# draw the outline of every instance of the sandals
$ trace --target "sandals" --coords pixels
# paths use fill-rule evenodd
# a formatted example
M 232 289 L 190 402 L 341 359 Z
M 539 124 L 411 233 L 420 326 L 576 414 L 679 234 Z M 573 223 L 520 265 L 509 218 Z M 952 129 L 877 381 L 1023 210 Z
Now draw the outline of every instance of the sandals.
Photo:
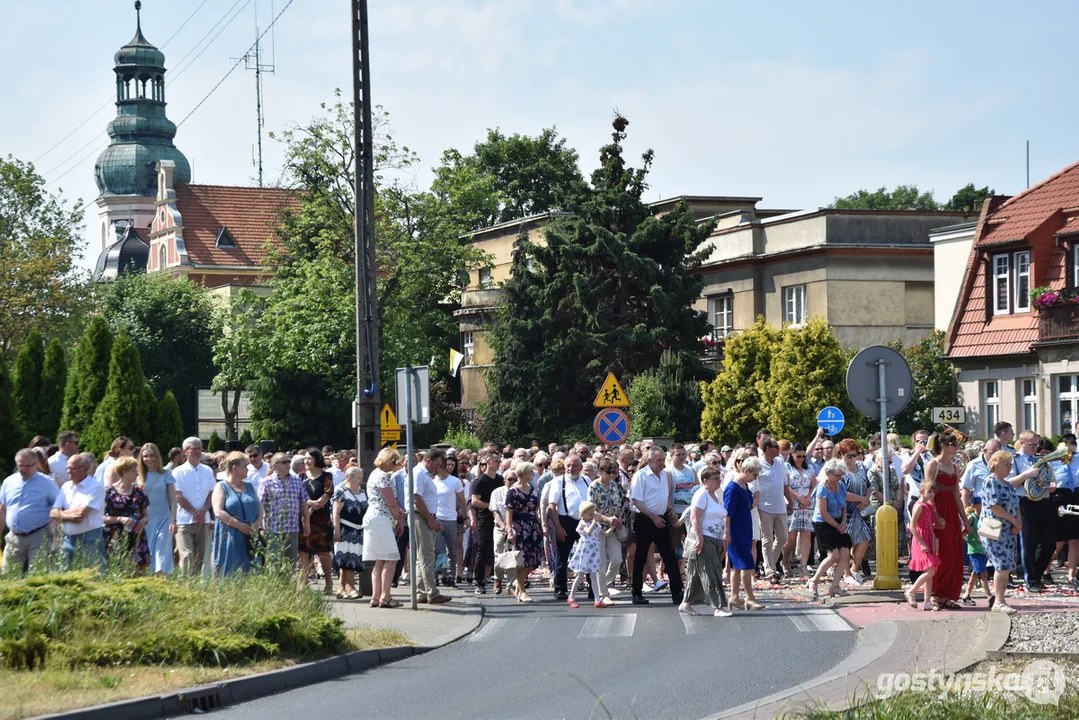
M 689 616 L 698 616 L 701 614 L 695 610 L 692 606 L 686 603 L 679 604 L 678 611 L 680 613 Z M 601 607 L 601 604 L 597 602 L 595 607 Z
M 750 610 L 762 610 L 765 606 L 755 601 L 746 601 L 746 608 Z
M 533 599 L 527 595 L 523 593 L 517 594 L 517 601 L 521 603 L 533 603 Z
M 728 603 L 728 607 L 737 609 L 742 610 L 746 609 L 745 605 L 739 597 L 735 599 L 731 599 Z
M 391 600 L 387 602 L 380 602 L 379 607 L 382 608 L 388 608 L 392 609 L 401 607 L 401 603 L 395 600 Z
M 949 599 L 945 599 L 939 603 L 939 607 L 946 609 L 952 610 L 961 609 L 961 607 L 958 603 L 953 600 Z
M 968 595 L 961 597 L 960 602 L 965 606 L 972 607 L 977 605 L 974 599 Z
M 346 598 L 353 600 L 362 598 L 362 596 L 357 590 L 353 589 L 348 591 L 345 595 Z
M 907 604 L 916 609 L 918 608 L 918 604 L 912 592 L 905 592 L 904 595 L 906 599 Z
M 935 601 L 931 600 L 924 603 L 923 608 L 924 611 L 931 611 L 936 612 L 941 610 L 941 606 Z
M 819 599 L 819 590 L 817 581 L 810 580 L 807 584 L 807 588 L 810 592 L 813 600 Z
M 566 601 L 571 608 L 577 609 L 581 606 L 572 598 L 570 598 Z

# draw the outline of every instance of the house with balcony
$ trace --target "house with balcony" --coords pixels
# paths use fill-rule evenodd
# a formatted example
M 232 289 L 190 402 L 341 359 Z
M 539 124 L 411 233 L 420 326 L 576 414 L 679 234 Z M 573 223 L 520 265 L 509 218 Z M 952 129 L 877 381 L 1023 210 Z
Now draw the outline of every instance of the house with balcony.
M 965 268 L 960 294 L 947 333 L 948 358 L 956 368 L 962 400 L 967 410 L 965 433 L 986 438 L 997 421 L 1007 420 L 1019 430 L 1030 429 L 1046 436 L 1074 432 L 1079 403 L 1079 250 L 1079 162 L 1013 197 L 989 197 L 982 208 Z

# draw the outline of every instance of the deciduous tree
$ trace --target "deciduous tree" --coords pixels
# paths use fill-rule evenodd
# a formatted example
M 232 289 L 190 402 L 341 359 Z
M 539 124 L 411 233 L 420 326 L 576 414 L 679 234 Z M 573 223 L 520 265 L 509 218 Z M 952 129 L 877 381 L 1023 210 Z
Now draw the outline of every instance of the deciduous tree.
M 845 197 L 836 197 L 830 207 L 838 209 L 893 210 L 937 210 L 941 209 L 939 204 L 935 199 L 932 191 L 920 192 L 916 185 L 897 185 L 895 189 L 890 191 L 885 187 L 881 187 L 875 191 L 860 190 Z
M 759 317 L 754 325 L 741 334 L 727 338 L 725 342 L 723 368 L 713 382 L 702 385 L 703 410 L 700 434 L 722 444 L 734 444 L 752 440 L 757 430 L 766 426 L 769 419 L 765 397 L 771 377 L 772 360 L 780 345 L 782 332 Z
M 959 189 L 943 207 L 946 210 L 979 212 L 986 198 L 996 194 L 995 190 L 990 189 L 987 185 L 980 189 L 976 189 L 974 183 L 969 184 Z
M 950 407 L 958 404 L 954 369 L 945 356 L 944 347 L 944 332 L 934 331 L 914 345 L 906 346 L 898 341 L 890 345 L 903 354 L 910 367 L 913 381 L 910 400 L 902 412 L 890 420 L 894 430 L 903 435 L 910 434 L 919 429 L 932 429 L 935 425 L 932 416 L 932 407 Z

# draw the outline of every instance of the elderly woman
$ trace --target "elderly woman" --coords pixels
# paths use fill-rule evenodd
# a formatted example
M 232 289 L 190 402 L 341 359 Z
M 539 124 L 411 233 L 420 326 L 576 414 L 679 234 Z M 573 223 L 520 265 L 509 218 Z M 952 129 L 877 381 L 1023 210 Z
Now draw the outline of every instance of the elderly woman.
M 870 507 L 868 477 L 863 463 L 864 451 L 858 442 L 850 438 L 845 438 L 835 448 L 837 458 L 842 460 L 846 470 L 844 481 L 847 492 L 847 531 L 852 543 L 852 568 L 844 564 L 839 571 L 841 575 L 851 574 L 853 582 L 857 584 L 864 584 L 866 579 L 860 568 L 872 538 L 872 532 L 867 518 L 861 512 Z
M 699 615 L 693 604 L 708 602 L 712 606 L 714 617 L 728 617 L 731 613 L 722 608 L 727 604 L 723 585 L 722 552 L 726 543 L 724 527 L 727 514 L 725 506 L 717 494 L 722 481 L 722 474 L 718 468 L 706 467 L 700 474 L 701 485 L 694 493 L 690 502 L 690 526 L 685 545 L 687 580 L 686 593 L 678 611 L 688 615 Z
M 368 507 L 363 519 L 364 539 L 362 558 L 364 562 L 373 562 L 371 607 L 400 608 L 400 603 L 392 599 L 391 592 L 394 571 L 400 557 L 396 535 L 402 532 L 406 515 L 395 497 L 394 482 L 391 475 L 400 460 L 399 454 L 391 447 L 381 449 L 375 460 L 376 469 L 370 474 L 367 483 L 367 493 Z
M 828 569 L 834 567 L 832 582 L 828 593 L 830 597 L 847 594 L 840 584 L 845 570 L 849 565 L 852 540 L 847 531 L 848 493 L 844 479 L 848 474 L 847 466 L 841 459 L 835 458 L 824 463 L 821 471 L 825 481 L 818 484 L 814 491 L 815 508 L 813 514 L 814 529 L 819 549 L 828 556 L 820 564 L 807 586 L 815 600 L 818 596 L 818 582 L 825 576 Z
M 217 483 L 213 491 L 212 502 L 216 521 L 214 531 L 212 556 L 215 576 L 226 576 L 235 572 L 249 572 L 253 563 L 253 554 L 251 543 L 254 533 L 261 528 L 263 513 L 253 485 L 247 482 L 248 459 L 245 453 L 236 451 L 227 455 L 224 466 L 227 479 Z
M 761 470 L 761 464 L 758 458 L 751 456 L 737 459 L 734 472 L 723 493 L 723 503 L 726 514 L 725 537 L 729 539 L 727 545 L 728 560 L 732 570 L 732 596 L 729 603 L 730 608 L 759 610 L 765 606 L 756 602 L 753 587 L 753 572 L 756 566 L 753 550 L 752 506 L 755 500 L 750 484 L 755 482 Z M 745 604 L 739 597 L 740 587 L 744 587 L 746 595 Z
M 163 470 L 161 453 L 155 444 L 147 443 L 142 448 L 138 462 L 138 483 L 149 500 L 148 518 L 145 533 L 151 558 L 150 569 L 151 573 L 170 574 L 173 569 L 173 538 L 176 528 L 175 520 L 177 505 L 173 478 L 170 472 Z
M 306 473 L 303 479 L 310 516 L 310 532 L 300 538 L 300 567 L 301 577 L 306 577 L 312 562 L 313 556 L 318 556 L 324 579 L 324 594 L 328 595 L 333 594 L 331 564 L 331 559 L 333 528 L 331 501 L 334 487 L 332 474 L 327 471 L 324 458 L 319 448 L 311 447 L 304 454 Z
M 361 596 L 356 583 L 356 573 L 364 570 L 364 564 L 362 559 L 363 543 L 363 519 L 368 507 L 367 497 L 363 490 L 363 473 L 361 467 L 351 466 L 344 473 L 344 481 L 335 489 L 332 500 L 333 505 L 332 516 L 334 531 L 334 562 L 339 570 L 339 582 L 336 598 L 359 599 Z
M 599 460 L 598 465 L 599 478 L 590 483 L 588 491 L 588 500 L 596 505 L 596 516 L 604 530 L 600 538 L 600 569 L 598 576 L 601 597 L 611 597 L 618 594 L 618 590 L 613 587 L 622 562 L 622 544 L 628 539 L 631 507 L 630 499 L 618 481 L 618 466 L 613 458 L 606 457 Z
M 136 481 L 138 473 L 138 462 L 131 456 L 123 456 L 116 459 L 112 465 L 114 481 L 105 491 L 104 520 L 104 538 L 107 555 L 115 557 L 119 546 L 134 565 L 136 575 L 142 575 L 150 564 L 150 553 L 144 531 L 148 518 L 149 500 Z
M 527 576 L 544 562 L 544 554 L 542 541 L 543 537 L 538 514 L 539 494 L 532 486 L 532 481 L 535 475 L 535 466 L 529 462 L 518 462 L 514 469 L 516 480 L 508 489 L 505 501 L 507 529 L 506 533 L 507 541 L 516 550 L 521 552 L 522 564 L 515 568 L 516 579 L 510 590 L 510 594 L 515 594 L 519 602 L 531 604 L 532 598 L 526 593 Z
M 995 572 L 993 588 L 995 597 L 989 599 L 991 610 L 1011 615 L 1017 610 L 1005 603 L 1005 595 L 1011 572 L 1020 568 L 1017 558 L 1019 537 L 1022 527 L 1019 510 L 1019 498 L 1015 486 L 1022 484 L 1029 477 L 1038 472 L 1035 468 L 1008 479 L 1013 464 L 1012 455 L 1006 451 L 998 451 L 989 458 L 988 466 L 991 476 L 985 480 L 981 490 L 982 512 L 980 519 L 980 529 L 985 529 L 987 520 L 999 520 L 1002 525 L 998 539 L 980 536 L 989 561 Z

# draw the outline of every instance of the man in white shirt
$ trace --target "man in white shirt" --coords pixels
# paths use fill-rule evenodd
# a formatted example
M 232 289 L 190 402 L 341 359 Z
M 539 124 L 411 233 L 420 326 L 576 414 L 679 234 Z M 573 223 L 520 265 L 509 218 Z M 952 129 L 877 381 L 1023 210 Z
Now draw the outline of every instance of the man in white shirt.
M 769 437 L 762 446 L 764 457 L 761 462 L 762 469 L 757 479 L 760 496 L 758 511 L 764 566 L 773 583 L 782 579 L 776 563 L 779 555 L 787 541 L 788 508 L 791 503 L 790 491 L 786 465 L 781 456 L 778 443 Z
M 579 455 L 571 454 L 565 459 L 565 473 L 552 479 L 547 486 L 547 503 L 546 510 L 550 523 L 556 528 L 557 560 L 555 582 L 556 600 L 568 600 L 568 560 L 574 543 L 579 537 L 576 529 L 580 519 L 579 505 L 588 499 L 588 480 L 582 474 L 583 464 Z M 590 594 L 595 592 L 590 587 Z
M 337 452 L 333 459 L 332 465 L 328 470 L 331 474 L 333 478 L 333 484 L 335 488 L 345 481 L 345 472 L 350 456 L 347 450 L 342 450 Z
M 904 462 L 901 469 L 907 483 L 907 498 L 908 514 L 919 496 L 919 488 L 924 475 L 924 467 L 932 458 L 932 454 L 927 451 L 928 431 L 924 430 L 918 430 L 913 435 L 912 440 L 914 444 L 913 450 Z
M 433 478 L 445 461 L 445 452 L 440 449 L 433 449 L 428 452 L 421 463 L 413 468 L 413 493 L 410 498 L 410 503 L 419 517 L 416 521 L 415 533 L 416 543 L 416 577 L 411 580 L 416 583 L 417 595 L 417 602 L 435 604 L 447 602 L 452 598 L 439 593 L 435 579 L 435 533 L 442 532 L 442 526 L 436 515 L 438 504 L 438 488 Z
M 69 478 L 67 471 L 67 463 L 69 459 L 78 453 L 79 443 L 79 437 L 77 433 L 66 431 L 59 434 L 58 438 L 59 450 L 49 458 L 48 463 L 52 477 L 59 485 L 65 483 Z
M 106 562 L 103 536 L 105 491 L 103 485 L 94 478 L 89 476 L 89 465 L 83 456 L 77 455 L 69 459 L 67 467 L 69 479 L 62 487 L 50 513 L 52 519 L 63 523 L 62 528 L 64 536 L 62 546 L 66 558 L 65 567 L 70 568 L 76 557 L 82 562 L 104 569 Z
M 503 486 L 497 488 L 492 492 L 490 500 L 490 509 L 494 519 L 494 549 L 495 557 L 502 553 L 506 552 L 507 538 L 506 515 L 506 501 L 508 490 L 517 480 L 516 472 L 511 468 L 503 474 Z M 493 587 L 495 594 L 501 594 L 506 572 L 495 567 L 494 572 L 495 578 Z
M 270 468 L 268 464 L 264 461 L 260 446 L 256 444 L 251 444 L 245 451 L 249 459 L 248 470 L 246 481 L 252 485 L 256 495 L 257 496 L 262 484 L 265 479 Z
M 673 483 L 669 473 L 664 470 L 665 452 L 660 448 L 651 448 L 649 452 L 647 465 L 637 472 L 632 485 L 631 498 L 634 509 L 634 537 L 637 550 L 633 561 L 632 602 L 636 605 L 644 605 L 650 602 L 642 596 L 643 582 L 643 571 L 651 546 L 655 545 L 667 569 L 674 605 L 680 605 L 683 599 L 683 584 L 667 525 L 673 519 L 670 512 L 673 500 Z
M 188 461 L 172 471 L 177 504 L 176 517 L 176 543 L 181 571 L 194 576 L 201 572 L 211 540 L 212 521 L 210 514 L 212 491 L 216 483 L 213 471 L 207 466 L 202 464 L 202 443 L 198 437 L 188 437 L 181 446 Z

